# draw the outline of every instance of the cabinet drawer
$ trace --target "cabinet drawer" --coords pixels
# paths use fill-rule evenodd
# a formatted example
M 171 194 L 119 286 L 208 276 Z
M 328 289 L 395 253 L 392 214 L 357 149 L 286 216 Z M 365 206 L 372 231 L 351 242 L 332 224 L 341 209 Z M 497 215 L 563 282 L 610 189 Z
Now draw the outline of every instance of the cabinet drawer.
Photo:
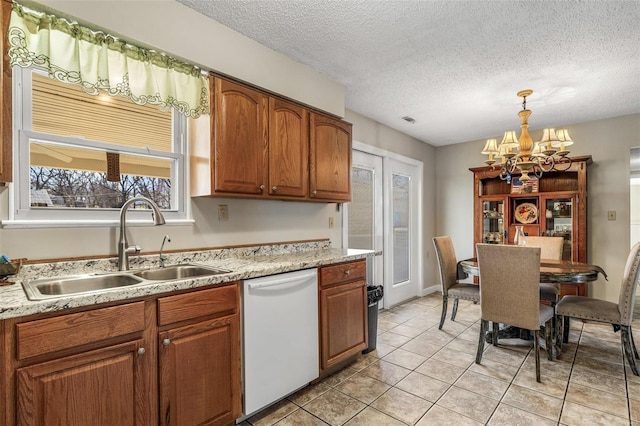
M 322 288 L 327 286 L 366 278 L 366 263 L 365 259 L 360 261 L 352 262 L 329 266 L 320 268 L 320 284 Z
M 192 292 L 158 299 L 158 324 L 162 326 L 196 318 L 214 315 L 225 315 L 237 313 L 239 305 L 239 288 L 237 282 L 211 289 Z
M 144 302 L 137 302 L 125 305 L 98 309 L 73 314 L 63 315 L 57 317 L 27 322 L 16 325 L 17 335 L 17 358 L 21 360 L 36 356 L 55 352 L 83 345 L 143 331 L 145 327 L 144 308 Z

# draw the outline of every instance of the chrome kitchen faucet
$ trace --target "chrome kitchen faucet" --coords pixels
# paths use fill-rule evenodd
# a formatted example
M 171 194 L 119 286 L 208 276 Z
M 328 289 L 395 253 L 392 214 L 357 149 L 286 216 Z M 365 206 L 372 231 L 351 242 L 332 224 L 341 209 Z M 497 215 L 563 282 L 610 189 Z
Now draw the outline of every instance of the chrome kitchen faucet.
M 126 214 L 130 205 L 137 202 L 143 202 L 149 205 L 152 210 L 152 217 L 156 226 L 165 224 L 165 220 L 159 208 L 155 202 L 148 198 L 144 197 L 135 197 L 126 201 L 123 205 L 120 211 L 120 238 L 118 246 L 118 268 L 120 271 L 129 270 L 129 260 L 128 255 L 131 253 L 140 253 L 141 248 L 136 245 L 129 246 L 128 243 L 126 233 Z

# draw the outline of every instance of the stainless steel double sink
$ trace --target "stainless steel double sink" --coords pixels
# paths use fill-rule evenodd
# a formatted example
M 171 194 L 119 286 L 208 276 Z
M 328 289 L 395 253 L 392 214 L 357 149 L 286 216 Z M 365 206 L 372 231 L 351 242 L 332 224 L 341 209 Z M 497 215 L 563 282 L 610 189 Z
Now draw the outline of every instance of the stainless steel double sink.
M 190 264 L 180 264 L 171 266 L 131 271 L 122 271 L 110 273 L 83 274 L 63 277 L 32 280 L 24 280 L 22 284 L 29 300 L 42 300 L 61 297 L 60 296 L 81 294 L 85 295 L 96 294 L 116 288 L 149 284 L 180 279 L 204 277 L 227 273 L 231 271 L 222 269 Z

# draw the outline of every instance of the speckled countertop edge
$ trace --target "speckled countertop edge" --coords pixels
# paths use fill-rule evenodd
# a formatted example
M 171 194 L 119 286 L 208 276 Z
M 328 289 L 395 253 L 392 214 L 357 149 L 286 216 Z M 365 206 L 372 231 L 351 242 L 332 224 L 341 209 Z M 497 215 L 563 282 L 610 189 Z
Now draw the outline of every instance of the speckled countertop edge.
M 24 265 L 18 276 L 14 278 L 15 284 L 0 287 L 0 320 L 9 318 L 56 311 L 142 297 L 164 293 L 210 286 L 227 282 L 277 274 L 366 258 L 379 253 L 371 250 L 343 249 L 330 248 L 328 242 L 308 243 L 247 247 L 236 249 L 224 249 L 168 254 L 166 265 L 192 263 L 224 269 L 232 272 L 207 277 L 148 283 L 109 290 L 94 294 L 57 297 L 52 299 L 33 301 L 28 299 L 21 284 L 21 280 L 28 280 L 100 272 L 113 272 L 117 270 L 117 259 L 104 259 Z M 157 267 L 158 255 L 131 259 L 131 269 Z

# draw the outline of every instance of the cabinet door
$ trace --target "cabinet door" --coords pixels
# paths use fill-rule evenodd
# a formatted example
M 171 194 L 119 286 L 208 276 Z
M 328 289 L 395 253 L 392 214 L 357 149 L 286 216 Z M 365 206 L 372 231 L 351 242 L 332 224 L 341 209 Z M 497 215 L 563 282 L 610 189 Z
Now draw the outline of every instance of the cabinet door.
M 258 195 L 265 194 L 267 159 L 267 97 L 263 94 L 248 87 L 215 77 L 214 82 L 214 98 L 213 131 L 212 175 L 214 192 Z
M 12 182 L 12 131 L 11 127 L 12 117 L 12 93 L 11 68 L 9 65 L 9 56 L 4 53 L 8 50 L 7 42 L 8 28 L 11 10 L 11 2 L 1 1 L 0 8 L 0 27 L 2 31 L 0 38 L 0 50 L 3 54 L 0 60 L 0 105 L 3 105 L 0 109 L 0 182 Z
M 321 340 L 321 368 L 326 369 L 362 351 L 368 346 L 367 337 L 367 298 L 365 281 L 356 281 L 350 283 L 320 290 Z
M 80 426 L 93 425 L 116 426 L 149 424 L 152 420 L 144 418 L 147 411 L 144 406 L 151 397 L 144 384 L 144 363 L 139 358 L 145 356 L 141 339 L 136 341 L 17 369 L 17 422 L 21 425 L 75 425 Z
M 172 329 L 159 334 L 160 398 L 160 425 L 227 425 L 241 415 L 241 384 L 239 314 L 229 316 Z
M 316 113 L 310 113 L 310 197 L 317 200 L 342 202 L 351 200 L 351 124 Z
M 541 213 L 544 217 L 543 222 L 544 225 L 543 230 L 545 236 L 559 236 L 564 238 L 564 242 L 562 256 L 563 260 L 583 261 L 578 254 L 582 243 L 579 239 L 579 232 L 573 232 L 580 230 L 577 221 L 577 217 L 575 213 L 576 199 L 576 194 L 557 194 L 557 195 L 545 197 L 542 200 L 543 207 Z
M 308 160 L 309 144 L 308 113 L 306 109 L 293 103 L 274 98 L 269 98 L 269 191 L 270 195 L 282 196 L 305 197 L 308 192 Z
M 504 227 L 508 222 L 508 202 L 506 197 L 484 197 L 481 201 L 482 211 L 478 218 L 482 220 L 477 226 L 481 233 L 478 239 L 484 243 L 495 244 L 503 244 L 508 230 Z M 504 216 L 507 212 L 507 217 Z

